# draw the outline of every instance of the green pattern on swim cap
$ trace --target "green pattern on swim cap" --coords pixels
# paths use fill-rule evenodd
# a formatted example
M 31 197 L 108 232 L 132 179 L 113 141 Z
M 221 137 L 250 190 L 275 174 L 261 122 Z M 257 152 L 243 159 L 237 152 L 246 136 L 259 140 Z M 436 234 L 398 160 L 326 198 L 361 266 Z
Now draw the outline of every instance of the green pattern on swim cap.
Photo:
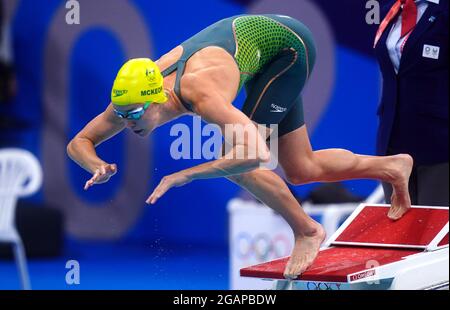
M 294 48 L 298 54 L 298 61 L 304 62 L 305 69 L 308 64 L 306 62 L 306 53 L 305 48 L 294 32 L 285 26 L 274 20 L 264 16 L 242 16 L 233 21 L 236 34 L 237 44 L 237 54 L 235 57 L 241 73 L 239 89 L 256 74 L 274 57 L 282 50 L 286 48 Z

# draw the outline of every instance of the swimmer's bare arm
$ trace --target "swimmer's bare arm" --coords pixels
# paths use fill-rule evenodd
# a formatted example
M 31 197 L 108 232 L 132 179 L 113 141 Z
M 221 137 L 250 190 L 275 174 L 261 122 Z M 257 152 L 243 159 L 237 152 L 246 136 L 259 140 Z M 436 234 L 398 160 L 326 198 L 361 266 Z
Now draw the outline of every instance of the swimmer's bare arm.
M 195 179 L 203 179 L 224 177 L 244 173 L 259 168 L 261 164 L 270 161 L 270 154 L 265 141 L 260 134 L 257 127 L 253 123 L 246 115 L 231 105 L 227 100 L 220 96 L 212 94 L 208 94 L 197 100 L 195 104 L 195 112 L 208 122 L 219 125 L 228 144 L 233 146 L 229 153 L 223 157 L 176 173 L 165 177 L 147 200 L 147 203 L 153 204 L 166 192 L 172 187 L 181 186 Z M 246 135 L 235 135 L 230 137 L 226 133 L 226 125 L 236 125 L 247 129 Z M 256 156 L 247 156 L 250 154 Z
M 84 188 L 86 189 L 95 184 L 99 184 L 107 182 L 117 171 L 117 165 L 107 163 L 97 156 L 95 148 L 104 141 L 112 137 L 124 129 L 125 123 L 114 115 L 112 105 L 109 105 L 107 109 L 92 120 L 71 140 L 67 147 L 67 152 L 70 158 L 76 162 L 80 166 L 89 172 L 93 174 L 93 177 L 87 181 Z

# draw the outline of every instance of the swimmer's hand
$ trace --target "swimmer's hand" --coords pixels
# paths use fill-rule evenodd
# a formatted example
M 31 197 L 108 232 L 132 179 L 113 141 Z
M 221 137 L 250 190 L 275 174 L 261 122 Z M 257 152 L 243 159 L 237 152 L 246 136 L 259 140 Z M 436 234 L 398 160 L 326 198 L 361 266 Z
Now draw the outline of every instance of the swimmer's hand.
M 93 177 L 85 183 L 84 190 L 88 190 L 87 189 L 95 184 L 100 184 L 108 182 L 111 177 L 117 173 L 117 168 L 116 164 L 104 164 L 99 167 L 99 168 L 95 170 Z
M 146 201 L 147 204 L 155 204 L 157 200 L 163 196 L 170 188 L 175 187 L 180 187 L 192 181 L 192 179 L 187 176 L 183 171 L 180 171 L 180 172 L 169 175 L 164 177 L 156 188 Z

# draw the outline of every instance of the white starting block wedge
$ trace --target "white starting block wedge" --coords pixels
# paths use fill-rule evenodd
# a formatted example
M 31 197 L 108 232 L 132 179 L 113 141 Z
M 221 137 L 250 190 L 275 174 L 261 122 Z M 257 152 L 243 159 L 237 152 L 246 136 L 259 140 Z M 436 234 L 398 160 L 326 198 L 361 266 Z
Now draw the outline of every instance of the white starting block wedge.
M 275 281 L 274 289 L 321 290 L 385 290 L 448 289 L 449 283 L 449 207 L 437 207 L 415 206 L 398 221 L 392 221 L 387 216 L 390 205 L 374 205 L 361 204 L 341 226 L 320 251 L 313 265 L 296 280 L 288 281 L 284 279 L 283 273 L 288 257 L 241 269 L 240 274 L 245 277 L 252 277 Z

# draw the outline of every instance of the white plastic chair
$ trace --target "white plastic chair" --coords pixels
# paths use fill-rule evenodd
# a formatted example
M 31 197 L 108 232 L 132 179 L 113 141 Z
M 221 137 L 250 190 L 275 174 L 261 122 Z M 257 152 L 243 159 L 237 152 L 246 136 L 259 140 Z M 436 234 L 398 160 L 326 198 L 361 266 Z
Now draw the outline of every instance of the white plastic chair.
M 41 187 L 42 181 L 42 172 L 41 167 L 37 159 L 30 152 L 20 149 L 8 148 L 6 149 L 0 149 L 0 242 L 7 242 L 13 244 L 14 254 L 20 277 L 23 289 L 31 289 L 27 267 L 25 251 L 23 243 L 15 225 L 15 212 L 17 199 L 34 193 Z

